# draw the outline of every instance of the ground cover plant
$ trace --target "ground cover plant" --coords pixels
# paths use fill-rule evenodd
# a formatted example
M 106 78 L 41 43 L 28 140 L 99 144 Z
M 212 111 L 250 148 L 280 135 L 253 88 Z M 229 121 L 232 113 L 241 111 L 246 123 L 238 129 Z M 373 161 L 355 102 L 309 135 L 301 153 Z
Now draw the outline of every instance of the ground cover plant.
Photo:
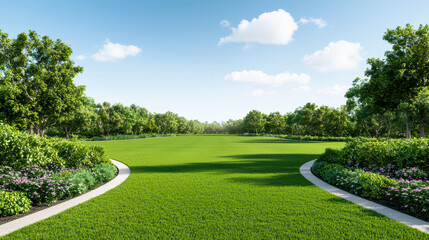
M 231 239 L 429 239 L 428 235 L 323 191 L 306 180 L 299 172 L 300 166 L 306 162 L 316 158 L 327 148 L 341 148 L 345 143 L 296 141 L 265 137 L 219 136 L 180 136 L 172 138 L 158 138 L 122 141 L 88 142 L 105 147 L 110 156 L 127 164 L 131 169 L 131 176 L 119 186 L 100 196 L 59 214 L 10 234 L 4 239 L 21 239 L 31 235 L 33 239 Z
M 337 186 L 353 193 L 370 199 L 379 200 L 384 204 L 398 208 L 414 216 L 421 218 L 425 220 L 429 220 L 429 164 L 429 139 L 397 139 L 388 141 L 384 140 L 355 139 L 348 142 L 342 150 L 328 149 L 321 155 L 312 168 L 314 174 L 329 183 Z

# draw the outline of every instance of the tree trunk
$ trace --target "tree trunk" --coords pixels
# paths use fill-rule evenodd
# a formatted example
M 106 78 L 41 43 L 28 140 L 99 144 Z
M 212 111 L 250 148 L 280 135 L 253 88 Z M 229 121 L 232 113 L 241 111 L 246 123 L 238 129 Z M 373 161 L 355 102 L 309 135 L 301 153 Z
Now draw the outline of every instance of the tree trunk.
M 67 141 L 69 138 L 70 132 L 68 127 L 65 127 L 66 137 Z
M 387 140 L 389 140 L 391 130 L 391 126 L 389 126 L 388 129 L 387 136 Z
M 420 137 L 424 138 L 425 136 L 424 129 L 424 125 L 422 122 L 419 127 L 420 133 Z
M 409 128 L 409 122 L 407 117 L 406 122 L 406 131 L 405 135 L 406 139 L 410 139 L 411 138 L 411 134 Z
M 44 128 L 43 130 L 41 126 L 37 124 L 33 124 L 33 129 L 35 134 L 40 137 L 43 137 L 46 131 Z

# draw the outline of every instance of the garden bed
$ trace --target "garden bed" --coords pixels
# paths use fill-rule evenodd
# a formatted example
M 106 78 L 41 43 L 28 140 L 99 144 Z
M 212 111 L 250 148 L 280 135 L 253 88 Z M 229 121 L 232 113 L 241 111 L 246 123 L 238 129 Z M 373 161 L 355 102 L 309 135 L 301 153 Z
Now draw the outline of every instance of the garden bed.
M 427 139 L 399 140 L 394 140 L 388 141 L 384 140 L 372 141 L 361 139 L 349 141 L 342 150 L 327 149 L 325 153 L 317 160 L 311 169 L 314 175 L 332 185 L 359 196 L 411 215 L 426 221 L 429 220 L 429 175 L 428 171 L 429 157 L 429 142 Z
M 116 175 L 117 169 L 108 157 L 103 148 L 95 146 L 89 146 L 77 141 L 67 141 L 63 139 L 48 139 L 25 133 L 4 124 L 0 124 L 0 217 L 6 217 L 26 213 L 33 207 L 48 206 L 58 201 L 73 198 L 93 189 L 97 186 L 110 180 Z

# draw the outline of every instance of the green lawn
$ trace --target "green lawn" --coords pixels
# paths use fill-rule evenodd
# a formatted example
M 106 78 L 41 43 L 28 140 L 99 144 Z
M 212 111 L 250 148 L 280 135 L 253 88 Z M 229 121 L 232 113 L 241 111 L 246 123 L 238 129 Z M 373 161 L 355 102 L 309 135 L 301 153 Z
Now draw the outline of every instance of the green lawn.
M 149 139 L 101 142 L 89 143 L 105 146 L 111 157 L 127 164 L 131 168 L 132 174 L 123 184 L 105 194 L 55 216 L 8 235 L 7 239 L 189 239 L 345 239 L 366 239 L 370 238 L 399 239 L 429 239 L 428 235 L 346 201 L 317 188 L 300 175 L 299 168 L 303 163 L 316 158 L 328 147 L 341 147 L 344 143 L 310 142 L 293 141 L 263 137 L 216 136 L 182 136 Z

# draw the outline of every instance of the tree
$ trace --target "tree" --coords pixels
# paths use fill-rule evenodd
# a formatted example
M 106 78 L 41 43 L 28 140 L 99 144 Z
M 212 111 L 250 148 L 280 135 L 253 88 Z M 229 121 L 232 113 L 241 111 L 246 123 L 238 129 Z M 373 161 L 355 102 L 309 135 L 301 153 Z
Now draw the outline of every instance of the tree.
M 388 29 L 382 38 L 392 45 L 392 50 L 385 52 L 385 59 L 380 59 L 372 58 L 367 60 L 370 67 L 366 70 L 365 75 L 370 78 L 362 84 L 361 88 L 361 102 L 370 101 L 373 106 L 373 109 L 385 116 L 391 116 L 391 114 L 384 112 L 396 111 L 401 103 L 411 102 L 419 92 L 420 88 L 429 86 L 429 25 L 420 25 L 416 31 L 411 24 L 407 24 L 405 28 L 399 27 L 395 29 Z M 420 136 L 424 138 L 424 124 L 420 124 Z M 424 122 L 423 115 L 418 115 L 418 122 Z M 387 126 L 392 125 L 388 122 Z
M 155 120 L 157 127 L 158 125 L 162 134 L 169 133 L 176 133 L 178 128 L 177 115 L 169 111 L 163 114 L 156 114 L 155 116 Z
M 9 39 L 7 34 L 0 32 L 0 119 L 12 125 L 16 125 L 22 128 L 28 128 L 30 133 L 35 133 L 40 136 L 44 135 L 46 130 L 58 123 L 59 119 L 69 116 L 82 105 L 83 99 L 84 86 L 76 86 L 73 81 L 74 76 L 83 71 L 82 67 L 76 66 L 70 58 L 72 51 L 71 47 L 59 40 L 54 41 L 46 36 L 41 37 L 34 31 L 29 31 L 29 35 L 22 33 L 18 35 L 16 39 Z
M 424 125 L 428 123 L 429 121 L 429 88 L 425 87 L 414 97 L 412 101 L 415 109 L 416 109 L 416 115 L 418 120 L 420 137 L 425 137 L 424 129 Z
M 284 129 L 285 125 L 285 118 L 278 112 L 272 112 L 267 116 L 265 128 L 269 133 L 274 133 L 278 134 Z
M 264 131 L 264 126 L 265 122 L 264 115 L 260 112 L 256 110 L 253 110 L 249 112 L 244 119 L 244 124 L 246 128 L 249 132 L 253 132 L 257 134 Z
M 103 104 L 99 104 L 95 107 L 97 108 L 98 120 L 97 124 L 102 131 L 104 136 L 108 136 L 113 133 L 117 133 L 118 134 L 121 127 L 123 123 L 123 121 L 118 113 L 115 113 L 113 107 L 107 102 L 103 102 Z

